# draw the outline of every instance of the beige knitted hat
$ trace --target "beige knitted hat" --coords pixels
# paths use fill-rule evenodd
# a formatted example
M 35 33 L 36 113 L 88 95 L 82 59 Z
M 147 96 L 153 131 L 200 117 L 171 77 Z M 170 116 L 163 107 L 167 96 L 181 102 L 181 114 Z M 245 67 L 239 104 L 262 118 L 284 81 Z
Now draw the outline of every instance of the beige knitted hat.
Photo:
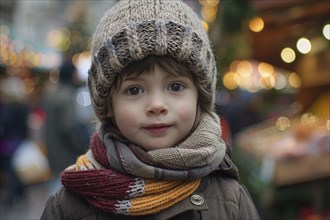
M 168 55 L 181 62 L 191 71 L 196 74 L 197 83 L 201 84 L 210 95 L 209 100 L 210 108 L 214 103 L 214 99 L 216 79 L 216 65 L 207 34 L 204 29 L 198 16 L 193 12 L 189 6 L 182 2 L 177 0 L 123 0 L 107 11 L 99 23 L 93 38 L 92 61 L 91 67 L 89 71 L 88 84 L 92 99 L 93 107 L 98 118 L 101 122 L 107 120 L 107 103 L 110 89 L 116 76 L 129 64 L 142 59 L 150 55 Z

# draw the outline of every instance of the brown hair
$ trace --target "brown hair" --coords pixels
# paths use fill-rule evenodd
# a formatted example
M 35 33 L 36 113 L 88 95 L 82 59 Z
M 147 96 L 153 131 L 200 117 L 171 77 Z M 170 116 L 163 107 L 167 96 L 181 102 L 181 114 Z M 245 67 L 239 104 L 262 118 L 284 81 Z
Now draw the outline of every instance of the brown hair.
M 138 76 L 144 72 L 152 71 L 156 65 L 165 71 L 175 76 L 185 76 L 191 79 L 196 87 L 198 93 L 197 108 L 196 119 L 192 131 L 196 128 L 199 122 L 202 113 L 210 113 L 214 110 L 208 108 L 209 102 L 208 97 L 210 97 L 209 92 L 204 89 L 203 84 L 197 83 L 196 74 L 191 73 L 184 65 L 173 58 L 169 56 L 158 56 L 152 55 L 136 62 L 132 63 L 127 66 L 114 80 L 113 86 L 110 91 L 109 100 L 107 108 L 111 108 L 111 94 L 120 88 L 122 82 L 124 77 L 131 76 Z M 118 137 L 122 137 L 121 133 L 117 127 L 113 118 L 110 117 L 107 124 L 106 129 L 108 131 L 114 136 Z

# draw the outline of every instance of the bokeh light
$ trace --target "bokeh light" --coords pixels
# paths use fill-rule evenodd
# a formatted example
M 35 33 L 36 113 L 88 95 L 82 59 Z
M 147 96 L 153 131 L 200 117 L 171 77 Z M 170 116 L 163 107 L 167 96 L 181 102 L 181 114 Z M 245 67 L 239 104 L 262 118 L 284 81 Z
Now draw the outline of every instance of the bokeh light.
M 293 49 L 288 47 L 284 48 L 281 52 L 281 57 L 283 61 L 287 63 L 291 63 L 296 59 L 296 55 Z
M 76 100 L 78 104 L 85 107 L 91 105 L 91 99 L 89 93 L 86 91 L 82 91 L 78 93 L 76 97 Z
M 299 52 L 303 53 L 301 54 L 306 54 L 310 52 L 312 48 L 311 42 L 306 38 L 300 38 L 297 42 L 296 46 Z
M 323 34 L 326 39 L 330 40 L 330 24 L 326 24 L 323 29 Z
M 294 88 L 299 88 L 301 85 L 301 80 L 297 73 L 294 73 L 294 72 L 290 74 L 288 80 L 289 80 L 289 84 Z
M 229 73 L 225 74 L 223 81 L 224 85 L 227 89 L 233 90 L 237 88 L 238 86 L 238 85 L 235 78 L 235 73 L 231 72 L 227 72 Z
M 309 112 L 306 113 L 301 116 L 301 123 L 304 125 L 314 126 L 316 123 L 318 119 L 317 116 L 311 113 L 307 113 Z
M 259 17 L 254 17 L 256 18 L 251 19 L 249 23 L 249 27 L 251 31 L 252 30 L 254 32 L 258 32 L 262 31 L 264 27 L 264 23 L 263 19 Z
M 281 131 L 288 130 L 286 129 L 290 128 L 291 124 L 290 119 L 284 116 L 279 117 L 276 121 L 276 127 Z

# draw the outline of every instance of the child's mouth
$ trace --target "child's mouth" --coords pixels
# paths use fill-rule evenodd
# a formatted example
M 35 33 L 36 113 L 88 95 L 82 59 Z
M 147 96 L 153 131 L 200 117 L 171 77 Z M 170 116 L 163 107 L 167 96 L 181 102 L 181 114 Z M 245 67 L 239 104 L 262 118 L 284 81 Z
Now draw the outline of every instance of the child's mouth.
M 157 136 L 162 135 L 171 127 L 171 125 L 165 124 L 152 124 L 150 125 L 149 125 L 143 128 L 150 134 L 155 135 Z

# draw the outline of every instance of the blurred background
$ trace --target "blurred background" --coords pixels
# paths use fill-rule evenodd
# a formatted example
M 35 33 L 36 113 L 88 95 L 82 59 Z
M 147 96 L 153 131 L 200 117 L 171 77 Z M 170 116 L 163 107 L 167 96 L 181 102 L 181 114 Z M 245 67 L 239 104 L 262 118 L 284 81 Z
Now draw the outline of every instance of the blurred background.
M 246 185 L 263 219 L 291 219 L 314 220 L 330 219 L 330 73 L 330 52 L 329 48 L 330 30 L 330 0 L 324 0 L 185 0 L 199 16 L 212 41 L 218 65 L 218 89 L 216 98 L 217 110 L 222 122 L 223 137 L 233 150 L 233 159 L 240 169 L 242 183 Z M 39 219 L 47 198 L 59 187 L 59 171 L 73 162 L 75 157 L 88 148 L 88 139 L 94 130 L 95 120 L 88 91 L 85 86 L 90 60 L 91 39 L 96 26 L 103 13 L 117 2 L 108 0 L 14 0 L 0 0 L 0 165 L 0 219 Z

